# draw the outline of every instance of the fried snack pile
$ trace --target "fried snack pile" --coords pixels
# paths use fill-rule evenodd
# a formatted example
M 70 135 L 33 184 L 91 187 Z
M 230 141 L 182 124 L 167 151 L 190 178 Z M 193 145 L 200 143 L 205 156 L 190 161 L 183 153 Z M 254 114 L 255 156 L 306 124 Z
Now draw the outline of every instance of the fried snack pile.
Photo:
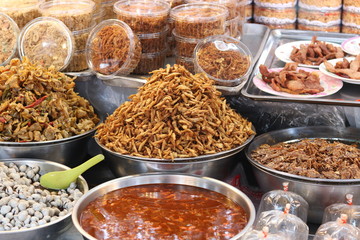
M 90 130 L 94 129 L 99 120 L 92 107 L 89 102 L 74 92 L 74 78 L 71 78 L 55 70 L 55 67 L 45 68 L 30 63 L 25 56 L 22 62 L 18 59 L 13 59 L 9 65 L 0 67 L 0 141 L 21 142 L 36 142 L 61 139 L 84 133 Z
M 101 144 L 114 151 L 123 154 L 151 158 L 168 159 L 185 158 L 214 153 L 232 149 L 242 144 L 253 134 L 252 124 L 238 114 L 226 104 L 226 100 L 220 97 L 221 93 L 214 87 L 212 82 L 203 75 L 193 75 L 182 66 L 176 64 L 171 68 L 169 64 L 166 69 L 153 70 L 152 76 L 147 79 L 147 83 L 139 89 L 138 93 L 130 96 L 131 101 L 126 102 L 116 109 L 112 115 L 108 116 L 105 122 L 99 125 L 95 136 Z
M 298 48 L 294 47 L 290 55 L 290 59 L 295 62 L 304 64 L 309 65 L 319 65 L 326 60 L 344 57 L 344 53 L 340 47 L 336 47 L 330 44 L 317 40 L 317 36 L 313 36 L 311 43 L 307 45 L 303 44 Z
M 338 61 L 334 67 L 330 62 L 324 61 L 324 64 L 327 70 L 339 76 L 347 78 L 356 79 L 360 79 L 360 55 L 357 55 L 355 59 L 350 61 L 350 62 L 345 58 L 343 58 L 343 61 Z
M 260 65 L 260 72 L 262 75 L 262 79 L 272 87 L 275 91 L 284 92 L 292 94 L 315 94 L 324 91 L 324 88 L 320 84 L 320 80 L 318 75 L 314 72 L 307 72 L 301 69 L 297 70 L 298 63 L 287 63 L 283 69 L 279 72 L 269 72 L 267 67 L 264 65 Z

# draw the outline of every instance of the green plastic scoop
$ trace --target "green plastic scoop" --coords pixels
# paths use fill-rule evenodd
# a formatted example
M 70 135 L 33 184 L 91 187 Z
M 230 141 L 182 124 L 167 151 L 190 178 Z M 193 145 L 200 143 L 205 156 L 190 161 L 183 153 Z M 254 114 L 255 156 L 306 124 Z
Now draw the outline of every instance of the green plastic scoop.
M 99 154 L 88 160 L 82 164 L 72 169 L 67 170 L 63 171 L 58 171 L 50 172 L 45 174 L 40 177 L 40 183 L 42 187 L 52 189 L 64 189 L 68 188 L 70 184 L 76 180 L 81 174 L 90 168 L 103 160 L 104 160 L 104 155 L 100 154 Z

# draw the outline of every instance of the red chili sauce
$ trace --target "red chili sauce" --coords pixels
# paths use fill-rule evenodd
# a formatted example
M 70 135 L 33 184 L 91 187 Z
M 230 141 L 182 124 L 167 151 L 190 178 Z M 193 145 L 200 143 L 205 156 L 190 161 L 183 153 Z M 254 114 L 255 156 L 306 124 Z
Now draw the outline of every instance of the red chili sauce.
M 248 217 L 243 208 L 222 194 L 202 188 L 184 185 L 172 184 L 147 184 L 149 185 L 132 186 L 116 190 L 106 194 L 94 200 L 85 208 L 80 217 L 80 224 L 86 232 L 98 239 L 112 239 L 133 240 L 138 239 L 145 240 L 149 239 L 154 240 L 219 240 L 230 239 L 237 234 L 246 226 Z

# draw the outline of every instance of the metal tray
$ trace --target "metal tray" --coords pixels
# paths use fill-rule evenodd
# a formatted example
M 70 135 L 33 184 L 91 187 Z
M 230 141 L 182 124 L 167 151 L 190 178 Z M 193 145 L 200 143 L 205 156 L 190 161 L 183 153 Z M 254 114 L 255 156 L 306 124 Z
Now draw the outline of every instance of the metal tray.
M 301 99 L 295 97 L 291 98 L 276 96 L 266 93 L 257 88 L 252 81 L 253 77 L 259 74 L 259 66 L 263 64 L 270 68 L 277 68 L 284 67 L 285 63 L 278 59 L 277 58 L 274 53 L 277 47 L 288 42 L 304 40 L 311 40 L 312 36 L 317 36 L 319 40 L 341 44 L 346 39 L 357 36 L 353 34 L 333 33 L 309 31 L 293 30 L 285 30 L 277 29 L 271 31 L 261 55 L 247 83 L 241 91 L 243 95 L 254 100 L 275 101 L 297 102 L 306 103 L 326 104 L 350 106 L 360 106 L 360 85 L 349 84 L 344 82 L 343 88 L 335 94 L 326 97 Z
M 253 64 L 254 65 L 261 55 L 261 54 L 266 42 L 266 40 L 270 32 L 269 28 L 264 25 L 260 24 L 244 23 L 243 35 L 241 40 L 249 49 L 252 54 L 254 59 Z M 103 80 L 105 84 L 111 86 L 133 88 L 137 88 L 141 86 L 146 82 L 145 78 L 148 77 L 145 75 L 131 75 L 127 76 L 115 77 L 110 80 Z M 216 86 L 218 90 L 222 92 L 225 95 L 235 95 L 239 94 L 244 85 L 240 85 L 234 87 Z M 166 64 L 174 64 L 176 59 L 167 57 Z

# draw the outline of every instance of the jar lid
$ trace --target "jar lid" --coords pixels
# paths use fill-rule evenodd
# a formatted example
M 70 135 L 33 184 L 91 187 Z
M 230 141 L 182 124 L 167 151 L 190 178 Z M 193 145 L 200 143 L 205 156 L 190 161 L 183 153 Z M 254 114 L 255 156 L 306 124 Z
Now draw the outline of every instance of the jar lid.
M 45 2 L 45 0 L 10 0 L 12 1 L 7 0 L 4 0 L 0 1 L 0 11 L 4 11 L 4 12 L 8 11 L 17 10 L 21 9 L 34 8 L 38 7 L 41 3 Z
M 0 52 L 0 66 L 5 65 L 7 65 L 10 61 L 15 55 L 17 51 L 17 42 L 19 34 L 19 30 L 18 26 L 14 20 L 4 13 L 0 13 L 0 47 L 1 45 Z
M 101 76 L 127 75 L 132 71 L 134 59 L 138 57 L 140 61 L 141 49 L 138 38 L 127 24 L 122 21 L 115 19 L 108 19 L 100 23 L 91 31 L 86 44 L 86 57 L 89 68 L 94 72 Z
M 58 1 L 56 0 L 52 0 L 54 1 L 45 2 L 41 4 L 40 4 L 39 8 L 41 13 L 44 14 L 49 15 L 58 15 L 69 14 L 75 15 L 82 14 L 90 12 L 93 12 L 95 9 L 95 3 L 91 0 L 62 0 Z
M 170 6 L 167 2 L 160 0 L 155 1 L 141 0 L 123 0 L 116 2 L 114 5 L 114 11 L 119 14 L 131 15 L 138 16 L 159 16 L 166 15 L 168 14 L 170 10 Z
M 251 71 L 252 63 L 252 54 L 245 44 L 232 37 L 224 35 L 214 35 L 206 38 L 198 43 L 194 50 L 194 55 L 195 71 L 198 73 L 203 73 L 213 80 L 214 80 L 217 85 L 232 86 L 236 86 L 245 83 Z
M 73 36 L 70 30 L 66 27 L 64 23 L 57 19 L 49 17 L 39 17 L 29 22 L 21 31 L 18 44 L 19 44 L 19 52 L 21 58 L 27 56 L 30 60 L 30 61 L 41 65 L 45 67 L 49 67 L 53 65 L 59 71 L 67 67 L 74 53 L 74 43 Z
M 176 21 L 193 22 L 203 22 L 212 21 L 210 22 L 216 21 L 219 19 L 226 19 L 228 15 L 228 9 L 224 6 L 216 4 L 208 3 L 191 3 L 187 4 L 180 5 L 172 9 L 170 13 L 170 18 Z

